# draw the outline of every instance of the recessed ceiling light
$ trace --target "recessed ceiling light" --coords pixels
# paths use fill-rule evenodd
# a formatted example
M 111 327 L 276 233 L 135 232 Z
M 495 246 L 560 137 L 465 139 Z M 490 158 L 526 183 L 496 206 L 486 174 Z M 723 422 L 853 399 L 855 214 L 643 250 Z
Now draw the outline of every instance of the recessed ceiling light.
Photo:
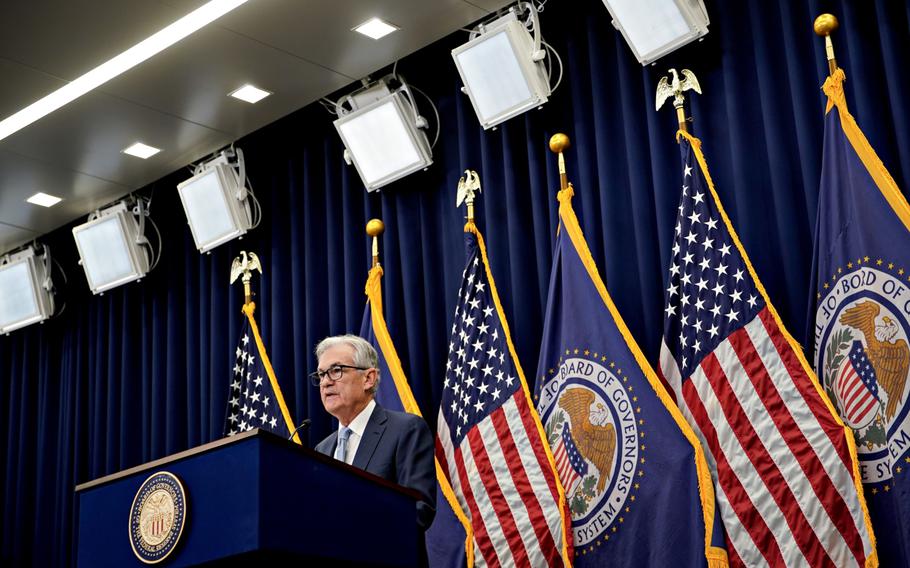
M 263 99 L 271 94 L 270 92 L 260 89 L 250 84 L 246 84 L 230 94 L 230 96 L 244 101 L 250 103 L 255 103 Z
M 156 154 L 162 150 L 145 144 L 137 142 L 122 151 L 123 153 L 144 159 Z
M 398 27 L 388 23 L 378 18 L 373 18 L 368 21 L 361 24 L 352 30 L 355 31 L 373 39 L 377 40 L 399 29 Z
M 205 4 L 144 40 L 12 115 L 0 121 L 0 140 L 7 137 L 101 85 L 160 52 L 227 13 L 249 0 L 211 0 Z
M 40 192 L 33 195 L 27 199 L 27 202 L 45 207 L 50 207 L 59 203 L 62 199 L 58 197 L 41 192 Z

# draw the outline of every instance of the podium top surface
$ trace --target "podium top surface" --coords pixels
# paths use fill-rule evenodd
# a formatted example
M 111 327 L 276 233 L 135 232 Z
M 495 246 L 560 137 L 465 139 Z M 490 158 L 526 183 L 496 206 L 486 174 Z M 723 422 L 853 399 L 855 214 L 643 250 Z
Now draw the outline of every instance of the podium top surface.
M 233 436 L 220 439 L 180 452 L 83 483 L 76 485 L 75 492 L 77 493 L 105 485 L 141 472 L 163 467 L 169 464 L 222 448 L 229 445 L 238 444 L 253 438 L 261 438 L 263 442 L 284 446 L 337 469 L 345 470 L 415 499 L 419 500 L 421 496 L 418 491 L 402 486 L 363 470 L 341 462 L 311 449 L 287 440 L 268 431 L 259 429 L 254 429 Z

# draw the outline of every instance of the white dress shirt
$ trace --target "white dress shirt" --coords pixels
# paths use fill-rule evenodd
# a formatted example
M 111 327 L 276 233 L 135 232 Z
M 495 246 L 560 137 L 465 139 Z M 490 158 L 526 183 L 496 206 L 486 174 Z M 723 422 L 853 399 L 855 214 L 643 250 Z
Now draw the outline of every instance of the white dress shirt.
M 368 404 L 351 422 L 348 427 L 351 431 L 347 440 L 346 451 L 343 461 L 348 464 L 352 463 L 366 427 L 376 405 L 375 400 L 371 400 Z M 340 436 L 343 427 L 339 422 L 338 435 Z

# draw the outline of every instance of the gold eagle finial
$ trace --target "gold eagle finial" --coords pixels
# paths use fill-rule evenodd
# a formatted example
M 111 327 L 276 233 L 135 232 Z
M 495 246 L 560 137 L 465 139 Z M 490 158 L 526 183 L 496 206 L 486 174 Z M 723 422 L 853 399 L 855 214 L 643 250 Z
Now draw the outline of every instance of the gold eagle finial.
M 698 81 L 693 72 L 687 69 L 681 70 L 682 79 L 681 81 L 676 70 L 672 68 L 669 71 L 673 78 L 671 82 L 667 76 L 662 77 L 658 83 L 656 95 L 656 110 L 659 110 L 666 100 L 673 95 L 674 99 L 674 108 L 681 108 L 684 103 L 683 91 L 692 90 L 701 95 L 701 89 Z
M 249 304 L 252 300 L 252 295 L 250 287 L 250 282 L 254 271 L 258 271 L 262 275 L 262 268 L 258 256 L 252 252 L 241 251 L 240 256 L 236 257 L 233 261 L 231 269 L 230 283 L 232 284 L 241 276 L 244 287 L 245 304 Z
M 459 180 L 457 188 L 456 203 L 456 207 L 460 207 L 464 203 L 471 204 L 474 200 L 475 194 L 482 192 L 479 176 L 475 170 L 465 170 L 464 174 Z
M 465 170 L 464 174 L 459 180 L 457 188 L 456 201 L 456 207 L 460 207 L 463 203 L 467 204 L 467 217 L 469 221 L 473 221 L 474 217 L 474 211 L 473 207 L 476 194 L 482 192 L 479 176 L 475 170 Z

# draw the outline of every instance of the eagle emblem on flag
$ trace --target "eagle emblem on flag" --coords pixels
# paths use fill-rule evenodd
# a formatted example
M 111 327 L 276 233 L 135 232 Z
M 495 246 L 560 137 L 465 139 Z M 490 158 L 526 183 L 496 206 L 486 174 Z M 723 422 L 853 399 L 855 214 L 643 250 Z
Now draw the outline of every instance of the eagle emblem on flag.
M 630 493 L 634 493 L 638 485 L 633 479 L 638 474 L 640 455 L 644 450 L 639 441 L 641 428 L 628 387 L 628 378 L 605 356 L 593 357 L 590 350 L 580 351 L 567 349 L 553 377 L 541 395 L 541 413 L 548 441 L 553 450 L 558 474 L 566 490 L 566 495 L 576 528 L 576 542 L 584 542 L 586 533 L 595 533 L 605 529 L 614 521 Z M 592 515 L 605 503 L 610 505 L 603 515 Z
M 908 326 L 904 309 L 908 293 L 900 279 L 861 257 L 854 265 L 854 270 L 844 275 L 821 297 L 816 319 L 816 364 L 823 387 L 843 420 L 855 433 L 859 460 L 865 465 L 861 468 L 864 483 L 884 482 L 891 477 L 889 445 L 904 439 L 902 432 L 910 432 L 910 406 L 908 400 L 907 385 L 910 372 L 910 345 L 908 341 Z

